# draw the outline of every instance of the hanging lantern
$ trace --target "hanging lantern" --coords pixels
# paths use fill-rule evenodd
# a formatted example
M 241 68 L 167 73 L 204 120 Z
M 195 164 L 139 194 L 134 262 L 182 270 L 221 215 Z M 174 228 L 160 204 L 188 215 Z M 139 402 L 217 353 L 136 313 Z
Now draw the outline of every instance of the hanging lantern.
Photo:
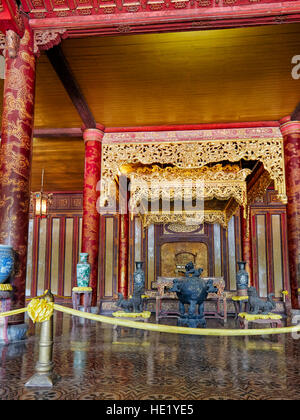
M 34 216 L 38 217 L 43 218 L 47 217 L 48 213 L 49 207 L 52 201 L 52 194 L 45 193 L 43 190 L 44 182 L 44 170 L 43 168 L 42 173 L 41 191 L 39 192 L 32 193 L 32 202 L 34 214 Z

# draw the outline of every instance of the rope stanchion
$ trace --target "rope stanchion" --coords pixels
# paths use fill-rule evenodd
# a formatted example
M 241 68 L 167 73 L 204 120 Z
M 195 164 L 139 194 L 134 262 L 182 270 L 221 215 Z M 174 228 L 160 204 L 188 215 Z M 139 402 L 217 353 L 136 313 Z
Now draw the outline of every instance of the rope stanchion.
M 57 380 L 57 375 L 54 374 L 53 369 L 53 313 L 54 297 L 49 290 L 44 298 L 40 300 L 39 305 L 36 299 L 32 301 L 32 308 L 28 308 L 33 312 L 33 322 L 41 322 L 41 327 L 39 347 L 39 359 L 35 368 L 36 372 L 28 381 L 25 385 L 27 387 L 51 388 Z
M 108 324 L 151 331 L 181 334 L 191 335 L 212 336 L 250 336 L 261 335 L 280 334 L 295 333 L 300 331 L 300 325 L 290 327 L 276 328 L 267 328 L 246 330 L 244 329 L 211 329 L 207 328 L 203 329 L 197 328 L 181 327 L 148 323 L 112 318 L 105 316 L 88 313 L 76 310 L 59 305 L 54 304 L 54 309 L 61 312 L 66 313 L 70 315 L 82 317 L 91 320 L 101 322 Z

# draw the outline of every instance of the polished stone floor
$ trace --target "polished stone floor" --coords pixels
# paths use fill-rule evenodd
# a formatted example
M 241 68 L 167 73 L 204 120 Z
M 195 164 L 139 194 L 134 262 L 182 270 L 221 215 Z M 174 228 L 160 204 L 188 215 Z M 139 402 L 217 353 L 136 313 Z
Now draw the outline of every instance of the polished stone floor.
M 0 400 L 167 400 L 242 399 L 300 399 L 300 340 L 295 340 L 289 335 L 279 337 L 273 336 L 243 338 L 235 337 L 212 337 L 190 336 L 151 332 L 146 336 L 140 331 L 124 330 L 115 337 L 111 326 L 89 321 L 85 325 L 74 323 L 71 316 L 59 313 L 55 318 L 55 338 L 54 353 L 55 371 L 61 378 L 51 390 L 28 389 L 23 386 L 32 375 L 38 354 L 38 326 L 30 325 L 29 337 L 26 342 L 0 347 L 1 362 L 0 377 Z M 209 320 L 208 327 L 223 327 L 214 320 Z M 230 320 L 229 327 L 234 327 L 234 321 Z

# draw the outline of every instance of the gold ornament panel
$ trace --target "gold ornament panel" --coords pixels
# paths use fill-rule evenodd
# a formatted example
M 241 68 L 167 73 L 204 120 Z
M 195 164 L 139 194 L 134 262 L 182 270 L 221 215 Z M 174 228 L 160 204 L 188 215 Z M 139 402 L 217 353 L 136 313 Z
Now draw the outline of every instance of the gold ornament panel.
M 199 169 L 179 169 L 175 167 L 160 168 L 156 164 L 151 168 L 148 167 L 138 168 L 129 174 L 131 198 L 130 199 L 130 211 L 136 213 L 139 209 L 142 201 L 151 199 L 151 203 L 158 199 L 170 201 L 197 200 L 201 202 L 215 199 L 220 200 L 227 200 L 233 197 L 239 205 L 247 207 L 247 189 L 246 178 L 251 173 L 251 169 L 240 169 L 238 165 L 225 165 L 217 164 L 210 168 L 205 166 Z M 122 173 L 124 169 L 122 166 Z
M 160 249 L 161 269 L 161 277 L 178 277 L 178 273 L 176 269 L 176 254 L 187 251 L 190 253 L 195 255 L 195 266 L 203 268 L 202 276 L 207 278 L 208 274 L 208 249 L 206 243 L 196 242 L 174 242 L 163 244 Z
M 113 190 L 112 185 L 115 179 L 120 173 L 120 168 L 124 165 L 132 164 L 135 165 L 141 164 L 145 165 L 162 164 L 172 165 L 178 168 L 187 169 L 194 169 L 201 168 L 212 163 L 218 163 L 223 161 L 238 162 L 242 159 L 262 162 L 265 168 L 274 182 L 275 188 L 278 192 L 278 198 L 286 204 L 286 193 L 284 164 L 283 143 L 282 138 L 275 138 L 263 138 L 208 140 L 193 142 L 183 141 L 185 142 L 141 143 L 123 143 L 103 144 L 102 175 L 102 199 L 107 198 Z
M 152 224 L 160 224 L 179 223 L 193 226 L 196 224 L 202 224 L 206 223 L 215 224 L 219 224 L 226 229 L 231 216 L 236 212 L 236 207 L 233 213 L 231 210 L 228 214 L 226 211 L 216 210 L 206 210 L 199 212 L 170 212 L 166 213 L 160 212 L 154 212 L 142 214 L 140 215 L 144 228 L 148 227 Z

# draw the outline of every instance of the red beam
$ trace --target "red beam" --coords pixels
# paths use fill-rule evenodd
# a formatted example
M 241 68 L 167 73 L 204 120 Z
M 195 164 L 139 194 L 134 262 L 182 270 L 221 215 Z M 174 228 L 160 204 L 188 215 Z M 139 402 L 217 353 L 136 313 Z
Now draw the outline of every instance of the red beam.
M 247 128 L 272 127 L 279 127 L 279 121 L 256 121 L 254 122 L 242 122 L 220 123 L 191 124 L 172 125 L 152 126 L 119 127 L 107 127 L 103 130 L 106 133 L 131 132 L 170 131 L 199 130 Z M 83 129 L 79 127 L 77 128 L 38 128 L 34 129 L 34 137 L 37 138 L 82 138 L 83 134 Z
M 212 123 L 198 124 L 188 125 L 190 124 L 182 125 L 142 126 L 130 127 L 105 127 L 105 133 L 131 132 L 138 132 L 161 131 L 173 131 L 196 130 L 226 129 L 244 128 L 267 127 L 279 127 L 279 121 L 258 121 L 256 122 L 252 122 Z
M 83 133 L 81 128 L 35 128 L 33 136 L 36 138 L 57 138 L 61 137 L 74 138 L 82 138 Z
M 128 13 L 121 10 L 113 14 L 93 14 L 86 16 L 71 15 L 67 17 L 56 17 L 52 10 L 45 12 L 46 17 L 42 19 L 30 19 L 31 26 L 35 29 L 49 29 L 62 28 L 67 29 L 69 36 L 112 34 L 137 33 L 188 30 L 210 29 L 226 27 L 232 27 L 249 26 L 300 21 L 300 1 L 294 1 L 292 2 L 283 2 L 262 4 L 240 5 L 232 7 L 225 7 L 191 8 L 190 4 L 184 9 L 179 9 L 155 11 L 144 11 L 132 13 Z M 92 8 L 91 13 L 97 13 Z

